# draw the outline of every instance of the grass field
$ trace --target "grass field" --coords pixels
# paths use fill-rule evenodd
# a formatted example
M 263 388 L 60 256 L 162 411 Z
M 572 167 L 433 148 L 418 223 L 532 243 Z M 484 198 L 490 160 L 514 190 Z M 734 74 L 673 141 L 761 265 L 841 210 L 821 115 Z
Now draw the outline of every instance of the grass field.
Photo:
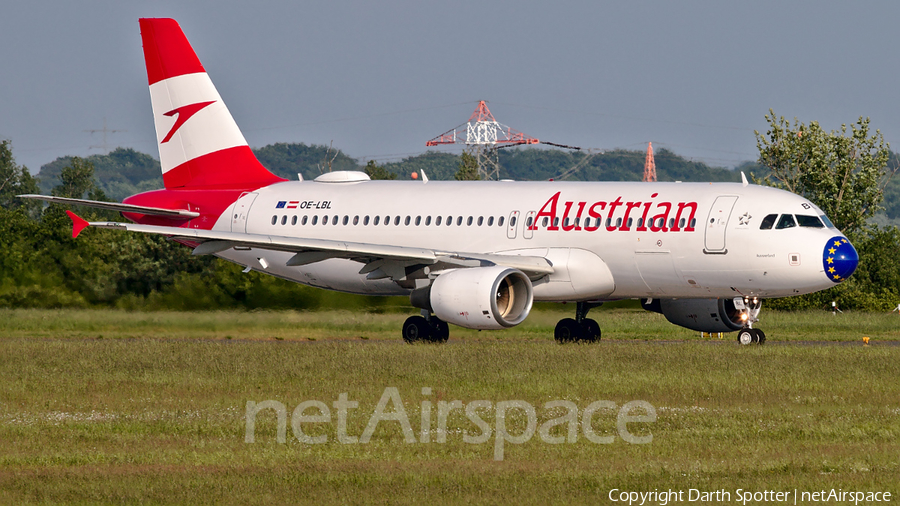
M 730 491 L 730 503 L 739 500 L 735 491 L 798 490 L 888 491 L 900 497 L 900 339 L 900 315 L 763 312 L 767 346 L 739 347 L 730 333 L 724 340 L 705 340 L 650 313 L 623 309 L 592 312 L 604 331 L 603 342 L 590 345 L 557 345 L 551 338 L 554 323 L 575 308 L 536 311 L 523 326 L 503 332 L 477 332 L 454 328 L 446 345 L 404 345 L 398 334 L 405 315 L 326 312 L 131 313 L 118 311 L 0 311 L 0 503 L 422 503 L 608 503 L 611 488 L 626 491 L 681 490 Z M 656 421 L 628 424 L 635 436 L 653 436 L 650 444 L 630 444 L 617 429 L 616 409 L 600 409 L 591 419 L 594 433 L 614 439 L 609 445 L 592 442 L 584 435 L 584 423 L 575 423 L 577 441 L 552 444 L 537 432 L 524 444 L 505 443 L 503 460 L 495 460 L 496 425 L 502 422 L 513 437 L 528 432 L 526 412 L 512 408 L 501 418 L 499 402 L 521 400 L 535 407 L 537 427 L 566 413 L 561 408 L 544 409 L 548 401 L 568 401 L 578 408 L 578 420 L 593 401 L 612 401 L 617 409 L 629 401 L 645 401 L 655 408 Z M 367 443 L 344 444 L 337 441 L 337 401 L 343 392 L 360 406 L 347 412 L 347 435 L 361 436 L 388 387 L 395 387 L 417 442 L 407 443 L 399 421 L 381 421 Z M 479 415 L 495 432 L 482 444 L 465 443 L 462 436 L 485 433 L 459 409 L 446 418 L 446 442 L 439 443 L 438 403 L 491 401 Z M 292 411 L 303 401 L 322 401 L 331 411 L 331 422 L 303 423 L 305 434 L 328 437 L 324 444 L 301 443 L 291 428 Z M 282 402 L 288 417 L 285 443 L 278 443 L 275 410 L 263 410 L 256 416 L 255 443 L 245 443 L 247 402 Z M 550 429 L 549 435 L 565 440 L 567 424 Z M 422 435 L 423 400 L 433 409 Z

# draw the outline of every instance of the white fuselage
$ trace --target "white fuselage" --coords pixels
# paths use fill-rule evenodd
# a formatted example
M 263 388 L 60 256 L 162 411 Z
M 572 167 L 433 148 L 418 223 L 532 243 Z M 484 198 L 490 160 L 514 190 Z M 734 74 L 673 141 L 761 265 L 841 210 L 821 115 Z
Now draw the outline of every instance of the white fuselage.
M 296 181 L 273 184 L 245 195 L 221 216 L 212 230 L 425 248 L 443 251 L 541 256 L 550 260 L 557 272 L 534 280 L 534 300 L 576 300 L 636 298 L 724 298 L 741 296 L 778 297 L 808 293 L 832 286 L 822 264 L 822 253 L 828 239 L 841 234 L 834 228 L 759 229 L 764 216 L 783 213 L 822 216 L 822 211 L 802 197 L 772 188 L 734 183 L 526 182 L 365 181 L 336 183 L 332 182 Z M 218 256 L 266 273 L 308 285 L 358 294 L 402 295 L 410 292 L 390 279 L 369 279 L 359 272 L 364 263 L 347 259 L 331 259 L 295 267 L 285 266 L 292 253 L 255 249 L 229 250 Z

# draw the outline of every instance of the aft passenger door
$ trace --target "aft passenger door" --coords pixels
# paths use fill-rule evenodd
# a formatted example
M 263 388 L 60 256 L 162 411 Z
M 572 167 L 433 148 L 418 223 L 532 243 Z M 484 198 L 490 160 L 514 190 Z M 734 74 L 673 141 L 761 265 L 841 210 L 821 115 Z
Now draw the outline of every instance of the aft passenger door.
M 739 196 L 719 196 L 714 203 L 707 218 L 705 230 L 705 253 L 719 254 L 723 254 L 727 253 L 726 244 L 726 232 L 732 210 Z
M 244 192 L 235 203 L 232 210 L 232 221 L 231 232 L 237 232 L 246 233 L 246 226 L 250 208 L 258 194 L 251 192 Z

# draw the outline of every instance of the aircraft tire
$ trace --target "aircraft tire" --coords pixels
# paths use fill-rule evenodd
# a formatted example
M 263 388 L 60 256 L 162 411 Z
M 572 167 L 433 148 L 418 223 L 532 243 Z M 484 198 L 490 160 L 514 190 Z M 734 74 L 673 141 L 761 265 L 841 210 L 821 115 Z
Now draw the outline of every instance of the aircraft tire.
M 756 342 L 758 338 L 753 330 L 748 328 L 744 328 L 739 331 L 737 335 L 737 341 L 742 345 L 746 346 Z
M 411 316 L 403 323 L 402 334 L 404 341 L 410 344 L 423 340 L 430 340 L 432 333 L 431 328 L 425 318 L 421 316 Z
M 599 324 L 595 320 L 591 319 L 584 319 L 582 322 L 582 340 L 586 342 L 598 342 L 601 338 L 601 330 Z
M 760 329 L 754 329 L 758 336 L 758 343 L 759 345 L 763 345 L 766 341 L 766 337 L 764 332 Z
M 558 343 L 565 343 L 577 341 L 582 338 L 582 328 L 574 319 L 566 318 L 559 321 L 555 328 L 554 337 Z
M 431 325 L 431 342 L 440 343 L 446 342 L 449 338 L 449 325 L 445 322 L 433 316 L 430 321 Z

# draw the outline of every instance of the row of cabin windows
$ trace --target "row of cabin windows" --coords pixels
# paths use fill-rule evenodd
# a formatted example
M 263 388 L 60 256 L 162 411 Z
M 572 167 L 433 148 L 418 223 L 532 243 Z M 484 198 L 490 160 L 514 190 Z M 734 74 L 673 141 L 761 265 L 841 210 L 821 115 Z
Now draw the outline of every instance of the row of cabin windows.
M 346 215 L 342 218 L 337 215 L 329 217 L 328 215 L 322 216 L 321 221 L 317 215 L 310 217 L 306 215 L 299 218 L 300 225 L 304 226 L 308 224 L 335 225 L 341 224 L 348 225 L 352 222 L 354 226 L 359 225 L 361 220 L 363 226 L 371 225 L 376 226 L 382 224 L 391 225 L 391 216 L 385 216 L 382 221 L 381 215 L 370 219 L 368 215 L 361 219 L 358 215 L 351 218 Z M 423 221 L 425 226 L 431 226 L 433 217 L 427 216 L 423 220 L 422 216 L 401 218 L 401 216 L 393 216 L 393 224 L 398 227 L 402 221 L 406 227 L 414 223 L 416 227 L 422 225 Z M 482 217 L 477 218 L 470 216 L 465 220 L 467 227 L 477 223 L 478 226 L 493 226 L 495 222 L 495 218 L 491 216 L 486 219 Z M 454 220 L 453 216 L 447 216 L 445 221 L 444 216 L 436 216 L 433 222 L 435 226 L 444 225 L 449 226 L 453 224 Z M 496 219 L 496 224 L 502 228 L 506 219 L 502 216 Z M 286 225 L 288 221 L 288 215 L 282 215 L 280 219 L 281 225 Z M 290 219 L 291 225 L 298 225 L 298 216 L 294 215 Z M 459 215 L 456 219 L 456 225 L 461 226 L 465 218 Z M 274 214 L 270 223 L 275 226 L 279 221 L 279 217 Z M 516 225 L 514 216 L 510 221 L 511 226 Z
M 835 228 L 834 226 L 826 216 L 802 215 L 782 214 L 779 219 L 779 214 L 771 214 L 764 217 L 760 226 L 760 230 L 768 230 L 774 227 L 776 230 L 792 228 L 798 226 L 808 228 Z
M 308 224 L 336 225 L 340 223 L 347 225 L 351 223 L 350 217 L 346 215 L 342 218 L 337 215 L 331 216 L 325 215 L 320 219 L 316 214 L 311 217 L 304 215 L 299 220 L 301 227 Z M 476 218 L 472 216 L 465 218 L 459 215 L 456 219 L 456 225 L 461 226 L 465 220 L 467 226 L 480 225 L 494 226 L 495 219 L 492 215 L 486 219 L 480 216 Z M 574 226 L 599 227 L 603 219 L 579 218 L 571 219 L 567 217 L 562 220 L 564 227 Z M 419 227 L 423 221 L 422 216 L 412 217 L 393 216 L 393 224 L 398 227 L 402 221 L 407 226 L 413 223 Z M 390 225 L 392 216 L 385 216 L 382 221 L 381 216 L 376 216 L 370 220 L 370 216 L 366 216 L 361 219 L 364 226 L 371 224 L 375 226 L 382 224 Z M 454 222 L 454 216 L 437 216 L 433 222 L 435 226 L 451 226 Z M 660 217 L 655 222 L 656 227 L 663 228 L 666 219 Z M 503 227 L 506 218 L 501 216 L 496 219 L 496 226 Z M 544 217 L 540 225 L 546 229 L 549 225 L 549 217 Z M 432 223 L 432 216 L 425 216 L 424 225 L 429 227 Z M 286 225 L 288 221 L 288 215 L 281 215 L 280 220 L 281 225 Z M 360 222 L 359 215 L 352 217 L 352 224 L 356 227 Z M 298 215 L 290 216 L 291 225 L 298 224 Z M 669 218 L 668 228 L 675 228 L 675 218 Z M 276 225 L 279 221 L 279 215 L 273 215 L 271 224 Z M 684 228 L 687 220 L 682 217 L 679 221 L 679 228 Z M 628 218 L 626 227 L 631 228 L 634 223 L 634 218 Z M 526 221 L 526 226 L 531 227 L 534 219 L 529 216 Z M 615 227 L 622 227 L 622 218 L 616 218 Z M 642 227 L 644 223 L 643 218 L 638 218 L 637 227 Z M 606 223 L 607 228 L 613 226 L 611 218 L 607 218 Z M 559 227 L 560 220 L 557 216 L 554 220 L 554 227 Z M 690 228 L 695 227 L 697 219 L 690 219 Z M 516 218 L 512 217 L 509 224 L 514 227 L 516 223 Z M 652 220 L 648 220 L 647 227 L 655 225 Z
M 596 218 L 592 220 L 590 217 L 582 219 L 577 217 L 573 219 L 567 217 L 562 220 L 563 227 L 575 226 L 588 227 L 599 227 L 602 222 L 602 218 Z M 647 227 L 655 226 L 662 229 L 665 223 L 665 218 L 660 217 L 655 220 L 647 220 Z M 623 222 L 623 218 L 617 218 L 614 226 L 611 218 L 606 218 L 605 227 L 621 227 Z M 549 227 L 549 217 L 544 217 L 541 222 L 541 226 L 545 228 Z M 632 217 L 627 219 L 626 228 L 631 228 L 635 221 Z M 675 218 L 669 218 L 668 223 L 668 228 L 674 228 L 675 224 Z M 678 222 L 680 228 L 684 228 L 686 223 L 686 218 L 680 218 Z M 637 228 L 644 227 L 644 219 L 640 217 L 637 221 Z M 553 227 L 560 227 L 560 218 L 556 217 L 553 221 Z M 694 228 L 696 224 L 696 218 L 690 220 L 690 228 Z M 526 226 L 530 227 L 532 224 L 532 219 L 530 216 L 526 221 Z

